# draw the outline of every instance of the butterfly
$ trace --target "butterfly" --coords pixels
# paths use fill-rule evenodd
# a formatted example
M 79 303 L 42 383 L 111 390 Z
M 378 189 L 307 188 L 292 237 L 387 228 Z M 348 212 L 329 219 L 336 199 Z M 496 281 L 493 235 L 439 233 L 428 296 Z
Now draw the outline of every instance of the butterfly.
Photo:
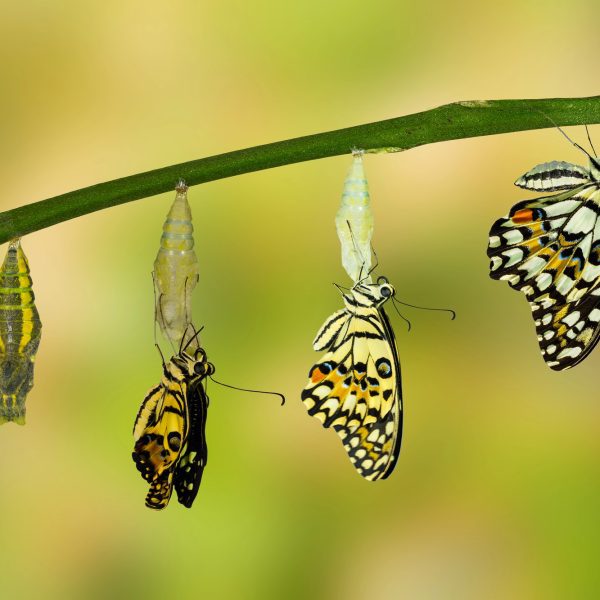
M 191 294 L 199 279 L 198 260 L 194 250 L 194 242 L 191 210 L 187 198 L 187 187 L 184 181 L 180 180 L 176 188 L 176 197 L 165 220 L 158 253 L 154 263 L 153 277 L 155 290 L 155 319 L 166 338 L 175 345 L 179 345 L 191 322 Z
M 41 338 L 41 321 L 36 307 L 28 262 L 18 239 L 9 243 L 8 250 L 0 271 L 0 424 L 9 421 L 24 425 L 26 409 L 25 404 L 27 394 L 33 386 L 34 362 Z
M 589 157 L 589 168 L 558 160 L 537 165 L 517 180 L 515 185 L 531 191 L 559 193 L 517 203 L 508 214 L 494 223 L 489 234 L 488 255 L 490 259 L 490 277 L 506 281 L 510 286 L 523 292 L 530 304 L 542 355 L 548 367 L 558 371 L 573 367 L 583 360 L 599 342 L 600 328 L 600 162 L 579 146 Z
M 402 398 L 400 364 L 393 331 L 383 306 L 396 293 L 385 277 L 380 277 L 375 284 L 359 280 L 343 297 L 345 307 L 337 311 L 326 320 L 314 339 L 313 349 L 327 352 L 310 370 L 308 382 L 301 396 L 309 414 L 315 417 L 327 428 L 332 427 L 340 437 L 351 461 L 360 475 L 369 480 L 386 479 L 393 471 L 399 455 L 402 431 Z
M 207 448 L 205 430 L 209 400 L 204 386 L 205 378 L 214 373 L 214 367 L 207 359 L 205 351 L 199 346 L 189 351 L 190 343 L 197 338 L 198 332 L 167 363 L 163 363 L 163 375 L 160 383 L 150 390 L 143 401 L 135 422 L 133 433 L 135 443 L 132 457 L 143 478 L 151 484 L 146 499 L 146 506 L 153 509 L 162 509 L 167 507 L 174 487 L 180 503 L 190 509 L 196 497 L 207 460 Z

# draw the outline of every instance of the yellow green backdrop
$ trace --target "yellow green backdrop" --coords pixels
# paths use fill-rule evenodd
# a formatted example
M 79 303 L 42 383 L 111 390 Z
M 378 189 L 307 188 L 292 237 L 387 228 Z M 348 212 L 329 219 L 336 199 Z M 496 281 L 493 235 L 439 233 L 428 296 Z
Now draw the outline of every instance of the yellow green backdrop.
M 511 185 L 515 178 L 540 161 L 585 159 L 554 129 L 444 143 L 365 159 L 375 214 L 375 244 L 381 269 L 406 302 L 455 308 L 458 318 L 408 309 L 412 332 L 392 312 L 404 374 L 405 436 L 400 460 L 391 479 L 372 485 L 354 472 L 337 437 L 307 416 L 298 396 L 316 354 L 310 344 L 320 323 L 341 304 L 332 282 L 346 283 L 333 222 L 350 158 L 342 156 L 210 183 L 190 190 L 201 273 L 194 301 L 195 323 L 206 326 L 203 342 L 221 380 L 234 385 L 283 391 L 289 402 L 281 409 L 274 398 L 209 386 L 209 462 L 196 503 L 189 512 L 175 503 L 158 515 L 143 507 L 147 488 L 131 461 L 133 419 L 147 390 L 160 377 L 160 358 L 154 347 L 151 271 L 164 219 L 174 193 L 142 200 L 60 224 L 24 238 L 44 327 L 26 428 L 8 424 L 0 428 L 0 588 L 5 598 L 414 598 L 588 598 L 599 587 L 600 399 L 596 390 L 600 350 L 571 372 L 553 373 L 542 363 L 526 301 L 505 285 L 488 279 L 487 231 L 494 220 L 525 195 Z M 598 5 L 594 0 L 498 3 L 310 0 L 299 3 L 108 0 L 103 2 L 3 2 L 0 26 L 0 174 L 3 210 L 98 182 L 225 151 L 406 114 L 456 100 L 597 95 Z M 583 127 L 570 132 L 581 142 Z

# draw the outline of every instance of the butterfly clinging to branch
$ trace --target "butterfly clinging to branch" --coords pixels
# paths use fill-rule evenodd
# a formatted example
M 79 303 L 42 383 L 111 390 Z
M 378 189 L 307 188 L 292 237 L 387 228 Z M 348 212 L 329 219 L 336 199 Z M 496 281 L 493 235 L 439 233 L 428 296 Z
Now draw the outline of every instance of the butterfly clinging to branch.
M 383 305 L 396 294 L 393 286 L 381 276 L 376 283 L 357 282 L 343 297 L 345 307 L 329 317 L 318 332 L 313 343 L 313 349 L 327 352 L 310 370 L 308 382 L 302 393 L 302 400 L 310 415 L 314 416 L 326 427 L 332 427 L 341 438 L 350 459 L 361 476 L 369 480 L 385 479 L 391 474 L 399 455 L 402 431 L 402 399 L 400 365 L 394 335 Z
M 132 456 L 139 471 L 150 486 L 145 505 L 153 509 L 163 509 L 168 505 L 174 486 L 180 503 L 190 508 L 197 494 L 207 460 L 207 448 L 205 430 L 209 402 L 204 383 L 205 379 L 214 373 L 214 367 L 207 359 L 206 353 L 197 342 L 199 332 L 195 332 L 184 346 L 182 341 L 179 351 L 167 363 L 163 363 L 163 375 L 160 383 L 151 389 L 145 397 L 136 419 L 133 432 L 135 444 Z M 195 341 L 195 349 L 189 349 Z
M 573 367 L 582 361 L 599 342 L 600 328 L 600 161 L 576 144 L 589 158 L 589 167 L 564 162 L 554 161 L 538 165 L 526 173 L 515 182 L 518 187 L 533 191 L 558 193 L 520 202 L 512 207 L 508 215 L 496 221 L 490 231 L 488 249 L 490 260 L 490 276 L 495 279 L 504 280 L 512 287 L 523 292 L 530 304 L 542 355 L 548 366 L 558 371 Z

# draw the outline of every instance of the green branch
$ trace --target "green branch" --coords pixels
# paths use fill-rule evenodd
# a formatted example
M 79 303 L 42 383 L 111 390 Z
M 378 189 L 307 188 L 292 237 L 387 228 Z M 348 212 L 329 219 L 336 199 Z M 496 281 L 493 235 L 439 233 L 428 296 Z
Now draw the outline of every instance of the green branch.
M 0 243 L 91 212 L 173 190 L 179 177 L 192 185 L 274 167 L 349 153 L 353 148 L 369 150 L 400 151 L 426 144 L 449 140 L 550 127 L 600 123 L 600 96 L 586 98 L 570 98 L 531 100 L 510 100 L 457 102 L 419 113 L 363 125 L 273 143 L 183 163 L 102 183 L 0 213 Z

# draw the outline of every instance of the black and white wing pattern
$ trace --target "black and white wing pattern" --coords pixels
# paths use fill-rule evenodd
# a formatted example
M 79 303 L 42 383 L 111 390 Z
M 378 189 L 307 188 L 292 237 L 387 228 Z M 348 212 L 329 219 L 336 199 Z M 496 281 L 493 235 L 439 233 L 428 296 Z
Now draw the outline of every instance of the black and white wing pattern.
M 523 292 L 531 306 L 542 355 L 548 366 L 558 371 L 572 367 L 582 361 L 598 342 L 600 329 L 600 163 L 592 158 L 589 168 L 556 161 L 536 166 L 516 181 L 516 185 L 527 189 L 541 191 L 561 191 L 557 194 L 521 202 L 512 207 L 508 215 L 496 221 L 490 231 L 488 248 L 491 278 L 508 281 L 510 286 Z
M 357 283 L 344 297 L 345 308 L 337 311 L 329 317 L 317 334 L 312 346 L 317 351 L 327 351 L 310 370 L 309 378 L 301 397 L 310 415 L 318 419 L 324 427 L 334 429 L 339 436 L 352 463 L 361 476 L 370 481 L 387 478 L 393 470 L 399 455 L 402 432 L 402 399 L 400 365 L 394 334 L 382 304 L 395 294 L 394 289 L 383 277 L 376 283 Z

